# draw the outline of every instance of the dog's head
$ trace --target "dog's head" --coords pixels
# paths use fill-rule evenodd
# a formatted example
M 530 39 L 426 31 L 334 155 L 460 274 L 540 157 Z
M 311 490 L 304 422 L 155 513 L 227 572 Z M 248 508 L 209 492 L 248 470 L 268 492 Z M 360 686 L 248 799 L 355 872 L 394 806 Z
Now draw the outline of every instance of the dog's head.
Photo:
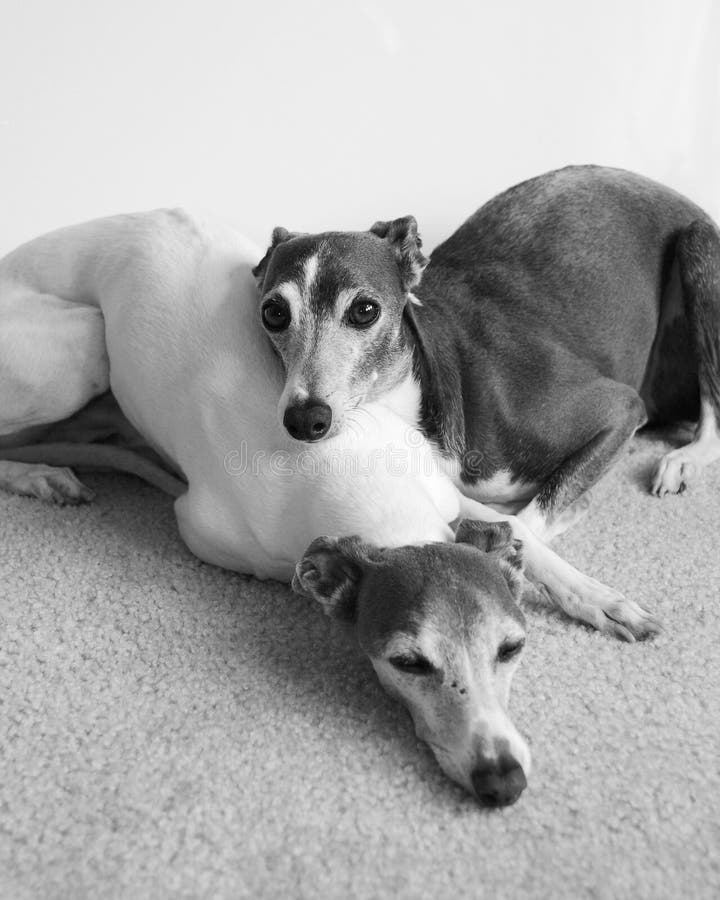
M 402 314 L 428 260 L 423 256 L 415 219 L 409 216 L 390 222 L 378 222 L 367 232 L 333 232 L 316 235 L 293 234 L 282 228 L 275 228 L 268 252 L 253 271 L 262 295 L 260 312 L 263 326 L 284 364 L 286 380 L 279 406 L 279 416 L 289 434 L 295 439 L 308 442 L 329 438 L 341 432 L 347 413 L 365 400 L 385 393 L 408 376 L 413 361 L 402 330 Z
M 488 524 L 465 520 L 458 527 L 455 543 L 380 549 L 363 544 L 359 538 L 316 538 L 297 566 L 292 589 L 319 601 L 328 615 L 355 623 L 359 644 L 370 659 L 384 688 L 403 702 L 413 718 L 417 735 L 429 744 L 444 771 L 486 805 L 499 806 L 513 803 L 524 789 L 531 762 L 529 748 L 509 718 L 507 710 L 511 681 L 521 656 L 525 639 L 524 617 L 517 604 L 523 586 L 522 549 L 507 523 Z

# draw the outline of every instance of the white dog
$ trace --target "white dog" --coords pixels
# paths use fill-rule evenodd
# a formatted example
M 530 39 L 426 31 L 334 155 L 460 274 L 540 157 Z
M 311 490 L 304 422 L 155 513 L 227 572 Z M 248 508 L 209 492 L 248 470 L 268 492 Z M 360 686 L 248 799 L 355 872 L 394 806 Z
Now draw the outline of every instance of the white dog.
M 516 606 L 520 560 L 516 538 L 523 539 L 527 572 L 563 609 L 597 627 L 628 637 L 601 609 L 622 608 L 622 618 L 643 616 L 639 607 L 563 562 L 521 523 L 461 495 L 418 427 L 419 388 L 411 375 L 377 402 L 359 405 L 340 434 L 310 447 L 292 439 L 276 416 L 285 375 L 260 323 L 258 291 L 251 270 L 262 254 L 229 228 L 172 210 L 108 218 L 59 230 L 22 246 L 0 261 L 0 488 L 60 502 L 80 502 L 92 496 L 65 465 L 109 465 L 135 472 L 175 494 L 178 528 L 189 548 L 203 560 L 237 571 L 290 581 L 296 569 L 295 588 L 318 599 L 333 615 L 361 615 L 369 602 L 361 586 L 374 583 L 365 570 L 380 565 L 402 599 L 403 617 L 375 613 L 359 637 L 385 685 L 402 697 L 414 716 L 418 733 L 431 744 L 445 770 L 488 803 L 511 803 L 522 790 L 531 754 L 505 712 L 511 675 L 522 646 L 522 617 Z M 513 528 L 465 529 L 463 539 L 484 553 L 456 545 L 441 554 L 432 542 L 453 542 L 452 523 L 462 517 L 510 522 Z M 318 535 L 349 536 L 386 548 L 421 545 L 404 556 L 335 540 L 304 551 Z M 449 623 L 460 614 L 457 597 L 464 595 L 474 623 L 448 624 L 452 642 L 438 632 L 438 609 Z M 415 582 L 424 565 L 427 574 L 421 585 Z

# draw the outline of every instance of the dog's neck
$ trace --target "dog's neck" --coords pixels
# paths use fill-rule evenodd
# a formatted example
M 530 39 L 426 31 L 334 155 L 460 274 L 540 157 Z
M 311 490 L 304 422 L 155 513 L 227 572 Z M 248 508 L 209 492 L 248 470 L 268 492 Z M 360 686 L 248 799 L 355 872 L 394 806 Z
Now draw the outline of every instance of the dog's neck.
M 370 400 L 368 406 L 375 404 L 381 405 L 393 413 L 410 427 L 419 429 L 421 420 L 422 393 L 420 384 L 414 371 L 412 357 L 409 356 L 408 364 L 405 369 L 405 373 L 394 385 Z
M 465 419 L 463 400 L 462 366 L 458 358 L 456 344 L 444 323 L 434 321 L 433 306 L 426 306 L 421 300 L 420 304 L 408 303 L 403 314 L 403 327 L 407 342 L 412 349 L 414 376 L 420 392 L 419 417 L 415 420 L 429 439 L 436 443 L 443 454 L 461 460 L 466 450 Z

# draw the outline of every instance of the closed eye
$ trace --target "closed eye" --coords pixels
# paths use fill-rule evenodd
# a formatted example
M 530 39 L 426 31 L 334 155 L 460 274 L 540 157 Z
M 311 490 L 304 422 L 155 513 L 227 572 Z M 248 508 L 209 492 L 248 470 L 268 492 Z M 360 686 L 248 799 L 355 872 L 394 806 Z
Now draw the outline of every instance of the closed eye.
M 506 640 L 499 647 L 497 655 L 497 661 L 500 663 L 507 663 L 520 654 L 525 644 L 525 639 L 524 638 L 517 640 Z
M 417 675 L 431 675 L 437 671 L 436 667 L 426 658 L 418 654 L 406 655 L 398 655 L 390 658 L 389 661 L 392 666 L 403 673 Z

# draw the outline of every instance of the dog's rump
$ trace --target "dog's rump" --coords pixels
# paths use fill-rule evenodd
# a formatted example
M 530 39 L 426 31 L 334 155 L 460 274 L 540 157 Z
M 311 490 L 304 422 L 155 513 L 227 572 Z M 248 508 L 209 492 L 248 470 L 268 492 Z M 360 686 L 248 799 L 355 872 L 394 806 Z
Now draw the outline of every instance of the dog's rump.
M 436 316 L 451 320 L 462 308 L 476 323 L 465 328 L 472 334 L 490 333 L 504 345 L 489 349 L 505 355 L 508 346 L 521 356 L 528 330 L 572 351 L 574 356 L 596 366 L 603 375 L 639 390 L 644 377 L 670 277 L 679 233 L 693 221 L 712 222 L 703 210 L 678 192 L 632 172 L 593 166 L 576 166 L 545 174 L 514 186 L 483 205 L 452 235 L 433 251 L 419 291 L 425 315 L 433 313 L 433 297 L 443 298 Z M 468 297 L 482 298 L 482 305 L 469 302 Z M 457 282 L 457 290 L 448 289 Z

